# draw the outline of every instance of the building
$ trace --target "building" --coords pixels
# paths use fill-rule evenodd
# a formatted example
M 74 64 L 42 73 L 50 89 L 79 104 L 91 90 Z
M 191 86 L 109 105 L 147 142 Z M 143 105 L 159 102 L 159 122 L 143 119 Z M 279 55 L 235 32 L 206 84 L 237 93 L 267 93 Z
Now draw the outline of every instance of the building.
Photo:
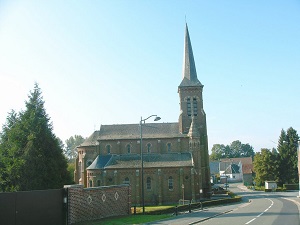
M 210 178 L 208 148 L 206 117 L 203 107 L 203 99 L 202 95 L 203 87 L 197 76 L 188 28 L 186 24 L 185 32 L 183 74 L 183 79 L 178 88 L 180 107 L 180 112 L 178 122 L 166 123 L 150 123 L 144 124 L 145 119 L 139 124 L 101 125 L 100 130 L 96 131 L 82 144 L 78 148 L 78 156 L 76 160 L 75 177 L 75 182 L 90 187 L 112 185 L 126 183 L 131 185 L 132 195 L 132 204 L 141 205 L 142 201 L 146 204 L 165 204 L 177 202 L 181 199 L 189 200 L 196 201 L 203 197 L 209 197 L 210 191 Z
M 227 178 L 222 181 L 226 180 L 229 182 L 241 182 L 241 181 L 246 185 L 252 185 L 253 181 L 253 166 L 252 157 L 241 157 L 239 158 L 225 158 L 220 160 L 219 165 L 219 172 L 221 177 L 225 177 Z

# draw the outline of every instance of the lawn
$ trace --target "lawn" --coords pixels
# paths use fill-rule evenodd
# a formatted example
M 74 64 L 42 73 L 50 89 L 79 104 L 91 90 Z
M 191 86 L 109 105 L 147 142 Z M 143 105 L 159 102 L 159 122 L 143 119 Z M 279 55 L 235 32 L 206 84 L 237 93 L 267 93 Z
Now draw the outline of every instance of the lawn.
M 81 223 L 77 223 L 74 225 L 116 225 L 135 224 L 142 224 L 146 223 L 163 219 L 169 218 L 173 215 L 143 215 L 137 214 L 139 215 L 132 215 L 121 217 L 115 218 L 111 218 L 103 219 L 95 221 L 86 221 Z

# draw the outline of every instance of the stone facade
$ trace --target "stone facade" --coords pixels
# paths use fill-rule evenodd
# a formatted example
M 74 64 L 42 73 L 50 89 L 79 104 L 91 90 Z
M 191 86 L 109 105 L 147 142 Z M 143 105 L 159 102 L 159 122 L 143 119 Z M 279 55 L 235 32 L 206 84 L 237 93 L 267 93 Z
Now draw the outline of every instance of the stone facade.
M 203 98 L 202 96 L 203 86 L 198 79 L 188 29 L 186 25 L 184 52 L 183 75 L 183 79 L 178 88 L 180 107 L 179 121 L 175 123 L 151 123 L 143 124 L 141 119 L 141 124 L 101 125 L 100 130 L 94 132 L 82 145 L 78 146 L 78 158 L 76 159 L 75 182 L 90 187 L 124 184 L 130 184 L 132 191 L 132 204 L 141 205 L 142 199 L 142 158 L 141 153 L 143 153 L 143 181 L 144 199 L 146 204 L 165 204 L 177 202 L 183 197 L 183 192 L 185 199 L 196 201 L 203 197 L 209 197 L 210 189 L 210 179 L 208 149 L 206 119 L 206 115 L 203 108 Z

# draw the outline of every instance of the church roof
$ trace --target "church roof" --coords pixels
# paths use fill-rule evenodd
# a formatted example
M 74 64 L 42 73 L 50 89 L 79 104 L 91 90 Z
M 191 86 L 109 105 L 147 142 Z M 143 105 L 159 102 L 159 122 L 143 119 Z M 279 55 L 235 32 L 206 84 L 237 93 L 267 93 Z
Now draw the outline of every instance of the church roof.
M 105 155 L 100 157 L 99 155 L 98 155 L 91 165 L 86 169 L 97 169 L 104 168 L 112 157 L 112 155 Z
M 199 80 L 198 81 L 195 63 L 190 38 L 187 23 L 186 25 L 185 35 L 184 52 L 183 72 L 183 79 L 179 87 L 188 86 L 203 86 Z
M 89 137 L 79 146 L 87 146 L 96 145 L 97 141 L 106 140 L 113 140 L 136 139 L 140 139 L 140 124 L 118 124 L 116 125 L 101 125 L 100 130 L 95 132 Z M 147 123 L 143 125 L 143 139 L 152 138 L 160 139 L 161 138 L 177 138 L 186 137 L 186 134 L 179 133 L 179 127 L 178 123 Z
M 149 153 L 143 155 L 144 168 L 156 168 L 177 167 L 193 167 L 193 161 L 191 153 L 187 152 L 182 153 L 169 153 L 165 154 Z M 99 169 L 122 169 L 137 168 L 141 168 L 141 158 L 140 154 L 125 154 L 121 155 L 112 155 L 98 156 L 91 165 L 87 168 L 88 170 Z M 106 163 L 104 166 L 104 161 Z

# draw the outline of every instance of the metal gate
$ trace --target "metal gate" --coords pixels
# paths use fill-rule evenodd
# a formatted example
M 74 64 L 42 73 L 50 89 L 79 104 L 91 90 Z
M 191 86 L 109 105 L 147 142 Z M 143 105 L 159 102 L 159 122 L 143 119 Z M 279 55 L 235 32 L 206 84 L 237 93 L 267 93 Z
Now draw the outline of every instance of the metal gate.
M 66 216 L 65 207 L 63 203 L 64 193 L 64 189 L 54 189 L 52 190 L 30 191 L 22 192 L 0 193 L 0 225 L 39 225 L 41 224 L 46 225 L 62 225 L 66 224 L 65 220 Z

